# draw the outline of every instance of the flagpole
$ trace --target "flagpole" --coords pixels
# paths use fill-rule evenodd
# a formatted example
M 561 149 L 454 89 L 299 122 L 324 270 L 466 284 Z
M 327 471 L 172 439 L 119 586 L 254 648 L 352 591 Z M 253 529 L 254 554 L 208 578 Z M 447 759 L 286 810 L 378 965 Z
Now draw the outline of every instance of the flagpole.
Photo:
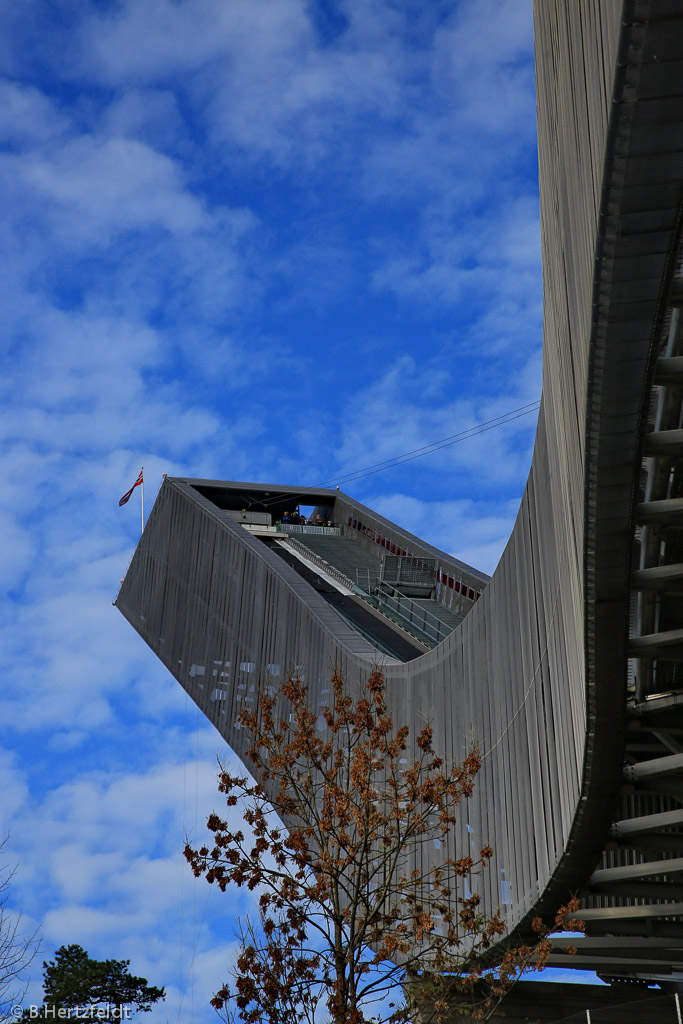
M 143 467 L 141 470 L 141 474 L 143 478 L 141 485 L 141 535 L 144 530 L 144 482 Z

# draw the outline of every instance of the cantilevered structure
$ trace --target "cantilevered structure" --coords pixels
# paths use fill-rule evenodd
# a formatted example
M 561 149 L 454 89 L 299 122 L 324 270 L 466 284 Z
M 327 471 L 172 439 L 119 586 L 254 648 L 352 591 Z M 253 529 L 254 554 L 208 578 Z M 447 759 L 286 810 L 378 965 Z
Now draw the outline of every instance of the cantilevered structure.
M 531 471 L 511 538 L 492 579 L 428 546 L 340 492 L 167 478 L 117 598 L 118 607 L 237 751 L 243 749 L 234 716 L 261 681 L 300 665 L 317 704 L 325 704 L 330 665 L 339 663 L 351 681 L 381 660 L 397 719 L 418 732 L 426 714 L 434 724 L 437 744 L 446 756 L 461 757 L 474 727 L 484 753 L 482 773 L 455 844 L 491 842 L 496 854 L 482 892 L 486 909 L 503 908 L 510 928 L 524 929 L 534 914 L 551 914 L 572 892 L 580 892 L 587 933 L 575 958 L 563 958 L 558 941 L 553 963 L 597 970 L 606 978 L 683 978 L 683 377 L 681 234 L 683 162 L 683 4 L 678 0 L 537 0 L 535 15 L 544 297 L 543 395 Z M 376 558 L 345 572 L 330 549 L 313 551 L 312 533 L 271 523 L 299 502 L 341 530 L 318 534 Z M 445 626 L 442 634 L 419 632 L 417 605 Z M 411 572 L 427 589 L 409 594 Z

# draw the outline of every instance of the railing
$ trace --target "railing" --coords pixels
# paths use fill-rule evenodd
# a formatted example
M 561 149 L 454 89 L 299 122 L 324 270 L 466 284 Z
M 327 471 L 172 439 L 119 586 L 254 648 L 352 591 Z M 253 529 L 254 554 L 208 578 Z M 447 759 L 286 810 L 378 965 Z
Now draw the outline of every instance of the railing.
M 452 630 L 436 616 L 410 598 L 400 594 L 382 580 L 377 580 L 376 598 L 380 605 L 402 620 L 408 632 L 418 631 L 420 635 L 417 638 L 435 645 L 441 642 Z
M 305 545 L 290 536 L 286 541 L 282 541 L 286 546 L 290 546 L 308 561 L 316 566 L 325 574 L 333 578 L 343 586 L 351 591 L 354 589 L 354 583 L 343 573 Z
M 365 594 L 369 594 L 371 590 L 370 581 L 370 568 L 356 568 L 356 584 Z
M 411 599 L 395 592 L 393 588 L 378 579 L 375 594 L 369 594 L 369 570 L 357 570 L 358 582 L 354 584 L 352 580 L 302 543 L 289 536 L 283 543 L 302 555 L 308 562 L 319 568 L 321 572 L 339 583 L 376 609 L 386 614 L 395 621 L 400 620 L 397 624 L 426 646 L 435 646 L 453 631 L 434 615 Z M 365 588 L 361 583 L 361 578 L 366 583 Z M 367 581 L 363 576 L 367 572 Z
M 341 536 L 341 528 L 336 526 L 324 526 L 322 527 L 313 525 L 288 523 L 280 521 L 277 525 L 278 531 L 289 534 L 311 534 L 329 536 Z
M 436 579 L 436 559 L 432 558 L 412 556 L 400 556 L 386 553 L 383 557 L 381 579 L 406 591 L 411 589 L 419 594 L 424 593 L 428 596 L 435 587 Z

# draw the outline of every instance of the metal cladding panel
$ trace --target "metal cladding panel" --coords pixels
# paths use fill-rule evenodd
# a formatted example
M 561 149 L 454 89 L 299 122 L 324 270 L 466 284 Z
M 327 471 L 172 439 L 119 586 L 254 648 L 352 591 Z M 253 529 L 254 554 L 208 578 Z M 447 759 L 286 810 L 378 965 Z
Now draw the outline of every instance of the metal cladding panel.
M 665 185 L 680 180 L 683 106 L 673 93 L 652 98 L 668 81 L 647 55 L 666 48 L 668 29 L 649 14 L 667 10 L 644 0 L 537 0 L 535 11 L 544 310 L 543 394 L 532 466 L 511 538 L 491 581 L 338 493 L 334 507 L 389 533 L 414 554 L 440 557 L 483 592 L 459 627 L 440 646 L 409 664 L 384 663 L 393 717 L 416 735 L 428 718 L 439 750 L 448 758 L 462 759 L 474 734 L 484 759 L 478 784 L 451 839 L 451 854 L 492 844 L 495 857 L 480 882 L 484 910 L 504 909 L 511 929 L 539 911 L 553 913 L 571 891 L 583 886 L 605 843 L 619 789 L 623 750 L 629 565 L 644 404 L 653 372 L 652 336 L 677 237 L 680 188 Z M 166 480 L 118 597 L 118 606 L 237 751 L 244 753 L 235 714 L 255 699 L 256 689 L 292 670 L 304 672 L 316 706 L 326 703 L 331 668 L 339 666 L 354 686 L 379 656 L 291 569 L 185 481 Z
M 430 718 L 438 747 L 451 757 L 462 758 L 474 732 L 485 755 L 480 779 L 453 847 L 494 845 L 492 869 L 483 876 L 485 907 L 505 906 L 511 927 L 534 906 L 562 855 L 580 792 L 585 716 L 583 664 L 576 653 L 582 649 L 583 392 L 586 378 L 592 261 L 601 168 L 593 150 L 601 150 L 608 106 L 600 43 L 574 23 L 590 5 L 578 4 L 575 12 L 544 3 L 537 25 L 539 52 L 564 53 L 569 37 L 574 45 L 573 63 L 556 65 L 556 76 L 539 97 L 546 278 L 546 383 L 532 470 L 513 534 L 493 579 L 460 627 L 439 648 L 410 664 L 385 666 L 395 720 L 408 723 L 414 736 Z M 240 730 L 234 724 L 238 708 L 253 701 L 256 684 L 300 666 L 311 686 L 313 701 L 324 703 L 331 666 L 339 662 L 351 683 L 363 676 L 378 656 L 302 581 L 186 483 L 165 482 L 117 601 L 119 607 L 239 754 L 243 753 Z M 575 93 L 586 90 L 577 68 L 593 63 L 599 59 L 588 118 L 593 145 L 586 150 L 573 133 Z M 547 128 L 558 116 L 564 132 L 559 135 Z M 473 571 L 472 584 L 482 586 L 487 578 Z M 562 252 L 547 250 L 560 239 L 565 239 Z M 594 48 L 587 56 L 577 43 Z
M 233 726 L 239 707 L 253 702 L 257 682 L 280 680 L 287 671 L 320 671 L 328 679 L 332 665 L 346 666 L 349 658 L 362 659 L 367 668 L 377 659 L 377 651 L 361 637 L 291 569 L 185 483 L 167 480 L 162 488 L 117 599 L 117 606 L 235 749 L 242 754 L 241 734 Z

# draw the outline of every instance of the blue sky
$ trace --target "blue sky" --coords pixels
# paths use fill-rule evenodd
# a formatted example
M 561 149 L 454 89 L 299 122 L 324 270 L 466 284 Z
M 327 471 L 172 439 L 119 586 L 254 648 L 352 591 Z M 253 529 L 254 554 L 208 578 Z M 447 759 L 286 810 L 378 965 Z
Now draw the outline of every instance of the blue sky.
M 427 3 L 255 0 L 26 0 L 0 6 L 0 237 L 2 241 L 2 471 L 3 685 L 0 697 L 2 830 L 10 832 L 9 858 L 18 862 L 13 900 L 42 930 L 46 958 L 62 943 L 79 942 L 95 957 L 131 957 L 133 970 L 168 988 L 168 1001 L 148 1020 L 212 1021 L 206 1002 L 219 983 L 233 938 L 231 920 L 248 902 L 195 885 L 180 859 L 185 831 L 195 834 L 215 804 L 215 758 L 224 745 L 111 605 L 140 531 L 137 495 L 123 510 L 116 503 L 144 465 L 148 505 L 164 473 L 311 485 L 411 450 L 537 399 L 540 395 L 541 307 L 531 0 L 431 0 Z M 533 415 L 397 469 L 346 485 L 348 492 L 479 569 L 492 572 L 509 533 L 528 470 L 535 419 Z M 40 997 L 40 964 L 32 972 L 30 994 Z

